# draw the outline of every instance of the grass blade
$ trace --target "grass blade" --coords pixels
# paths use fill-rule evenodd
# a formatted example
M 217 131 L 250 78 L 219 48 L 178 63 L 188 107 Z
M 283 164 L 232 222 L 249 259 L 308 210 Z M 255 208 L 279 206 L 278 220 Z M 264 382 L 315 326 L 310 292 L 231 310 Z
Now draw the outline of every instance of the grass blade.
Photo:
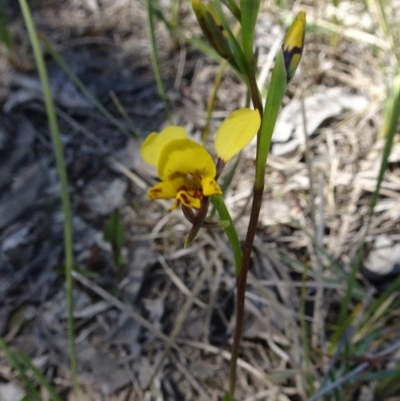
M 132 132 L 134 135 L 136 139 L 140 139 L 141 135 L 138 129 L 133 121 L 128 114 L 126 110 L 114 92 L 110 92 L 110 96 L 115 106 L 121 115 L 123 117 L 130 127 Z
M 171 124 L 171 115 L 168 101 L 162 78 L 159 60 L 156 44 L 155 32 L 154 21 L 155 13 L 155 9 L 154 0 L 146 0 L 149 31 L 152 51 L 151 55 L 152 61 L 152 65 L 156 81 L 159 94 L 164 104 L 167 119 Z
M 33 365 L 32 361 L 24 354 L 20 353 L 16 354 L 16 355 L 20 362 L 24 365 L 26 369 L 28 369 L 32 372 L 36 379 L 48 392 L 49 397 L 53 401 L 62 401 L 60 396 L 57 394 L 52 386 L 48 381 L 44 375 L 40 371 L 37 367 Z
M 379 193 L 388 164 L 388 160 L 391 152 L 393 140 L 397 131 L 397 127 L 400 115 L 400 74 L 396 80 L 394 86 L 394 93 L 396 93 L 396 97 L 394 98 L 392 112 L 389 125 L 379 173 L 375 190 L 372 196 L 370 206 L 366 231 L 365 231 L 362 242 L 347 283 L 347 287 L 345 297 L 342 304 L 338 319 L 338 326 L 334 338 L 334 344 L 341 337 L 346 328 L 346 321 L 351 300 L 354 286 L 356 282 L 356 277 L 361 265 L 363 255 L 365 246 L 365 239 L 371 223 L 375 207 L 378 201 Z
M 72 219 L 70 199 L 68 189 L 68 180 L 64 156 L 56 114 L 48 77 L 38 38 L 31 13 L 26 0 L 19 0 L 19 2 L 27 29 L 43 91 L 44 100 L 56 164 L 58 177 L 60 182 L 61 190 L 61 197 L 62 209 L 64 217 L 64 241 L 65 263 L 66 289 L 67 314 L 68 336 L 69 352 L 71 369 L 74 391 L 76 399 L 79 399 L 79 389 L 75 348 L 73 309 L 73 297 L 72 292 L 73 284 L 72 273 L 74 261 L 73 260 L 73 244 Z
M 240 243 L 236 229 L 229 212 L 221 195 L 216 195 L 211 197 L 211 201 L 213 205 L 219 214 L 220 220 L 229 222 L 228 226 L 224 227 L 225 232 L 228 238 L 232 248 L 234 255 L 236 276 L 238 276 L 241 267 L 242 257 L 242 251 Z
M 221 84 L 228 64 L 226 60 L 222 60 L 220 64 L 219 70 L 215 78 L 207 104 L 206 118 L 206 122 L 205 127 L 202 133 L 202 141 L 204 145 L 208 138 L 210 131 L 210 125 L 217 98 L 217 94 Z
M 5 4 L 5 0 L 0 0 L 0 42 L 4 44 L 7 47 L 8 51 L 11 51 L 11 40 L 10 33 L 8 28 L 6 10 Z
M 116 118 L 112 116 L 88 89 L 72 70 L 63 58 L 60 53 L 58 53 L 47 39 L 42 36 L 41 35 L 40 40 L 43 44 L 46 50 L 56 62 L 65 73 L 77 87 L 92 104 L 113 124 L 124 134 L 130 137 L 131 135 L 127 129 Z
M 26 390 L 29 395 L 29 399 L 35 401 L 41 401 L 40 395 L 31 381 L 26 374 L 24 368 L 20 364 L 14 352 L 9 348 L 1 336 L 0 339 L 0 350 L 2 350 L 9 361 L 12 367 L 17 371 L 19 376 L 23 382 L 26 388 Z

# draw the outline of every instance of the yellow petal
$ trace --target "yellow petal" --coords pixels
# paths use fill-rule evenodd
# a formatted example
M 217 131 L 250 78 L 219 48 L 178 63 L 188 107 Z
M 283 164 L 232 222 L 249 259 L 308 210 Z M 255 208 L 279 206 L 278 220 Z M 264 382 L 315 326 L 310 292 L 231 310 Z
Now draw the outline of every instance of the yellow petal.
M 148 198 L 148 199 L 152 200 L 157 199 L 168 199 L 175 198 L 178 191 L 177 186 L 174 181 L 168 181 L 164 182 L 161 182 L 157 184 L 150 188 L 147 194 Z
M 203 195 L 206 196 L 210 196 L 219 194 L 223 194 L 219 186 L 215 180 L 211 177 L 204 177 L 201 182 L 201 186 L 203 191 Z
M 184 138 L 186 139 L 178 139 L 170 141 L 164 147 L 160 155 L 157 168 L 159 177 L 164 181 L 174 180 L 179 175 L 196 180 L 200 177 L 215 177 L 216 173 L 216 169 L 211 155 L 207 152 L 203 146 L 191 140 Z
M 141 146 L 140 153 L 141 158 L 147 163 L 154 166 L 157 166 L 160 154 L 165 145 L 172 140 L 183 138 L 186 138 L 187 134 L 184 128 L 177 126 L 169 126 L 159 133 L 154 132 L 149 135 Z
M 285 63 L 285 67 L 287 74 L 287 80 L 288 82 L 292 79 L 294 75 L 301 58 L 303 50 L 304 44 L 305 30 L 306 20 L 306 16 L 305 12 L 301 11 L 297 15 L 295 19 L 289 28 L 284 39 L 282 47 Z
M 260 126 L 260 116 L 258 110 L 251 110 L 247 108 L 243 108 L 232 113 L 220 126 L 216 134 L 215 143 L 215 147 L 218 155 L 222 160 L 226 162 L 239 152 L 246 146 L 249 144 L 256 134 Z
M 182 190 L 183 191 L 179 191 L 176 197 L 177 202 L 178 204 L 182 204 L 188 207 L 192 208 L 199 209 L 201 205 L 201 196 L 192 191 L 188 191 Z

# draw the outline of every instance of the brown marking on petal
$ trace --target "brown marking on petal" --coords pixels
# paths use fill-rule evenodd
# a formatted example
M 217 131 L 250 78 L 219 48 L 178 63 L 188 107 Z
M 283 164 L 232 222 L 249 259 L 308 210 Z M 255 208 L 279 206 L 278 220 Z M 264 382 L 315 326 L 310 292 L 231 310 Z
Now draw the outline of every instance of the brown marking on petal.
M 181 193 L 180 194 L 180 199 L 182 199 L 184 204 L 187 203 L 185 204 L 190 204 L 190 203 L 187 196 L 185 195 L 187 194 Z
M 200 199 L 203 197 L 203 193 L 202 190 L 192 189 L 185 191 L 191 195 L 189 196 L 191 196 L 195 198 Z

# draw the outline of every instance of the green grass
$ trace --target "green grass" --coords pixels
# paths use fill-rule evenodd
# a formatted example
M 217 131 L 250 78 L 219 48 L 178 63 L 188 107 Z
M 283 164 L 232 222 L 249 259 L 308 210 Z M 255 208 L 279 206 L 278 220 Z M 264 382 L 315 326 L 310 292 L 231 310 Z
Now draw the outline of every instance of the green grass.
M 58 177 L 61 189 L 61 202 L 63 214 L 65 267 L 66 293 L 68 337 L 70 363 L 75 397 L 78 401 L 80 396 L 75 348 L 74 323 L 73 312 L 73 283 L 72 272 L 74 264 L 73 247 L 73 235 L 72 220 L 71 201 L 70 201 L 68 180 L 65 161 L 58 123 L 49 81 L 46 68 L 40 46 L 39 40 L 28 4 L 26 0 L 19 0 L 19 2 L 28 33 L 43 91 L 44 100 L 46 111 L 56 164 Z
M 151 57 L 153 70 L 156 81 L 159 94 L 164 104 L 165 111 L 166 117 L 170 124 L 172 124 L 170 107 L 165 88 L 162 76 L 160 62 L 157 48 L 155 26 L 154 21 L 157 13 L 158 3 L 154 0 L 146 0 L 147 12 L 147 20 L 150 39 L 151 45 Z

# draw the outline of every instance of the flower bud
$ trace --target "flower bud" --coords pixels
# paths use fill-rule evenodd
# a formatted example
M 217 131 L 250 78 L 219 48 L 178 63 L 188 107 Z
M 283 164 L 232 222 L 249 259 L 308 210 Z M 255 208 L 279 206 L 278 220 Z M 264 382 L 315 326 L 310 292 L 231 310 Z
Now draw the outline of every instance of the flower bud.
M 224 32 L 224 29 L 217 17 L 210 8 L 205 5 L 199 0 L 192 0 L 192 6 L 200 26 L 205 36 L 208 41 L 221 57 L 227 59 L 232 57 L 232 53 L 230 49 L 228 40 Z
M 282 51 L 283 51 L 285 67 L 287 75 L 287 83 L 292 79 L 294 75 L 298 65 L 301 59 L 302 54 L 304 45 L 305 28 L 306 22 L 306 15 L 304 11 L 300 11 L 286 33 L 282 46 Z

